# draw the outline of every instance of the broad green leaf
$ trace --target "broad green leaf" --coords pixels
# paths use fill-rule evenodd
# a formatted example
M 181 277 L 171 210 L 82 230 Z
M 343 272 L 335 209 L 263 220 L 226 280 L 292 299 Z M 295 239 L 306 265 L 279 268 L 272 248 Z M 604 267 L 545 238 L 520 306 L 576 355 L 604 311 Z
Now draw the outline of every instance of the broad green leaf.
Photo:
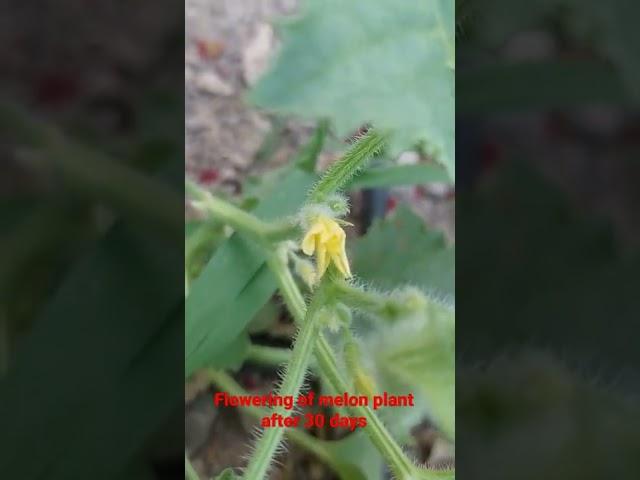
M 261 199 L 267 198 L 272 192 L 280 186 L 282 182 L 287 176 L 291 170 L 290 166 L 286 164 L 284 165 L 267 171 L 262 173 L 248 176 L 242 186 L 243 196 L 242 204 L 244 209 L 251 210 L 257 205 Z
M 410 284 L 435 293 L 448 296 L 455 296 L 455 248 L 447 246 L 442 234 L 428 229 L 422 220 L 406 207 L 400 207 L 395 214 L 374 224 L 365 236 L 351 243 L 350 256 L 354 273 L 374 286 L 386 289 L 393 289 L 404 284 Z
M 418 165 L 402 165 L 385 167 L 371 168 L 364 171 L 353 179 L 348 186 L 349 189 L 376 188 L 409 185 L 423 184 L 435 182 L 449 182 L 449 178 L 447 173 L 440 165 L 426 164 L 420 164 Z
M 450 0 L 397 1 L 392 0 L 306 0 L 300 18 L 282 25 L 280 30 L 284 46 L 271 72 L 262 79 L 251 94 L 251 99 L 259 106 L 283 113 L 309 118 L 330 118 L 339 135 L 345 136 L 367 122 L 379 129 L 392 131 L 391 150 L 395 152 L 422 142 L 447 169 L 451 177 L 455 179 L 454 110 L 455 71 L 454 16 L 454 2 Z
M 450 438 L 454 438 L 454 372 L 454 341 L 455 335 L 454 310 L 431 301 L 425 312 L 420 312 L 392 323 L 378 322 L 374 328 L 360 332 L 364 345 L 365 359 L 364 364 L 370 368 L 378 382 L 378 390 L 403 394 L 412 393 L 416 395 L 417 405 L 413 408 L 392 408 L 382 411 L 387 423 L 401 441 L 408 437 L 410 428 L 426 416 L 430 416 Z M 362 279 L 381 289 L 393 289 L 404 284 L 409 284 L 431 292 L 437 297 L 454 296 L 455 278 L 455 250 L 446 244 L 442 234 L 429 231 L 422 220 L 406 207 L 401 207 L 395 214 L 375 224 L 365 236 L 352 244 L 353 271 Z
M 235 234 L 220 246 L 197 280 L 193 282 L 186 305 L 185 346 L 185 377 L 189 376 L 198 368 L 211 364 L 211 359 L 220 358 L 221 353 L 239 337 L 250 321 L 273 294 L 276 288 L 276 281 L 266 265 L 261 249 L 241 236 Z M 283 181 L 277 189 L 257 207 L 254 214 L 265 219 L 274 219 L 294 213 L 304 200 L 308 190 L 315 179 L 314 175 L 294 169 Z
M 385 409 L 384 414 L 393 431 L 403 440 L 412 425 L 418 422 L 421 416 L 429 416 L 440 429 L 451 439 L 455 438 L 455 328 L 454 309 L 430 301 L 426 310 L 389 324 L 384 324 L 364 339 L 365 351 L 369 357 L 366 362 L 373 366 L 376 376 L 378 391 L 405 395 L 412 392 L 415 396 L 416 407 Z

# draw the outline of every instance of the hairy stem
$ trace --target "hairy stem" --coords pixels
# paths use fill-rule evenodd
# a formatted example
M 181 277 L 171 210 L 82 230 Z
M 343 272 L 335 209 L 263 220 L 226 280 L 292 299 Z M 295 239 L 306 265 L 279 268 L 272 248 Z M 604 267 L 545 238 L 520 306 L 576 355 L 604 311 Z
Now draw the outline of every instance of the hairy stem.
M 278 366 L 286 364 L 291 360 L 292 354 L 291 350 L 285 348 L 281 348 L 252 344 L 251 344 L 247 353 L 249 361 L 267 365 Z
M 312 357 L 314 341 L 318 334 L 318 307 L 322 301 L 322 292 L 318 291 L 312 306 L 307 313 L 307 317 L 300 327 L 299 333 L 295 341 L 291 360 L 287 367 L 283 381 L 278 392 L 279 396 L 291 396 L 296 400 L 304 383 L 306 371 Z M 260 480 L 266 478 L 274 456 L 285 432 L 285 428 L 266 428 L 257 442 L 253 455 L 244 475 L 246 480 Z M 283 407 L 278 407 L 272 411 L 288 417 L 287 410 Z
M 357 309 L 366 311 L 377 314 L 386 307 L 388 296 L 379 294 L 373 294 L 362 289 L 351 285 L 344 281 L 336 281 L 333 286 L 335 292 L 343 303 L 350 307 Z
M 414 465 L 391 436 L 382 423 L 370 407 L 354 407 L 350 410 L 356 415 L 367 417 L 367 425 L 365 432 L 381 453 L 398 479 L 408 479 L 415 470 Z M 349 392 L 348 383 L 341 373 L 335 360 L 335 355 L 324 336 L 320 332 L 315 340 L 315 355 L 323 378 L 338 392 Z M 279 281 L 281 293 L 296 322 L 304 325 L 306 313 L 305 302 L 299 289 L 286 265 L 280 264 L 272 267 Z
M 367 426 L 365 430 L 370 439 L 386 460 L 397 479 L 409 479 L 415 469 L 414 465 L 390 434 L 384 425 L 370 407 L 352 407 L 351 410 L 354 415 L 363 416 L 367 419 Z M 328 381 L 340 392 L 349 392 L 350 388 L 337 367 L 334 354 L 324 336 L 319 335 L 316 344 L 316 356 L 321 370 Z
M 383 293 L 367 290 L 350 284 L 340 278 L 332 286 L 332 292 L 338 300 L 351 308 L 367 312 L 373 315 L 392 320 L 404 315 L 411 314 L 421 311 L 448 309 L 444 304 L 435 301 L 417 288 L 409 287 L 398 289 L 390 293 Z
M 328 195 L 330 195 L 344 187 L 348 182 L 373 156 L 380 152 L 386 141 L 386 136 L 378 131 L 371 129 L 363 136 L 358 139 L 345 154 L 342 158 L 333 164 L 325 173 L 322 178 L 314 187 L 310 193 L 309 200 L 312 203 L 318 203 L 324 201 Z
M 191 182 L 185 182 L 187 192 L 191 195 L 194 200 L 192 203 L 195 207 L 200 209 L 205 213 L 217 220 L 230 225 L 235 229 L 251 237 L 255 240 L 262 244 L 267 244 L 292 237 L 298 233 L 298 227 L 295 222 L 286 220 L 278 223 L 268 223 L 263 221 L 230 203 L 215 197 Z
M 17 106 L 0 100 L 0 129 L 16 135 L 18 141 L 22 144 L 39 150 L 49 162 L 43 163 L 43 167 L 53 165 L 53 173 L 57 174 L 68 189 L 97 201 L 107 204 L 123 215 L 161 229 L 168 238 L 182 243 L 184 238 L 184 212 L 179 193 L 170 187 L 100 152 L 68 139 L 59 131 L 51 126 L 38 120 Z
M 325 442 L 301 430 L 293 429 L 289 429 L 285 431 L 285 435 L 301 447 L 314 455 L 330 467 L 337 473 L 339 473 L 339 463 L 325 446 Z M 207 372 L 209 379 L 221 389 L 232 395 L 240 396 L 248 394 L 230 375 L 222 371 L 208 370 Z M 240 407 L 246 412 L 255 418 L 260 419 L 272 413 L 267 408 L 247 407 Z
M 326 276 L 316 292 L 310 307 L 307 309 L 304 299 L 282 255 L 272 254 L 267 257 L 267 263 L 277 278 L 281 293 L 300 330 L 294 346 L 292 357 L 278 394 L 298 397 L 311 356 L 315 354 L 322 376 L 336 392 L 350 392 L 349 384 L 338 368 L 334 353 L 319 329 L 318 322 L 318 312 L 328 289 L 333 281 Z M 352 407 L 351 411 L 354 415 L 366 417 L 367 421 L 365 432 L 376 447 L 380 451 L 398 480 L 408 480 L 414 478 L 416 474 L 423 478 L 441 478 L 449 473 L 418 469 L 402 450 L 370 407 Z M 264 244 L 268 239 L 268 225 L 251 215 L 198 189 L 188 187 L 204 208 L 219 219 L 250 235 Z M 260 480 L 266 477 L 272 460 L 285 432 L 284 428 L 268 428 L 257 442 L 255 451 L 243 478 Z M 320 194 L 329 193 L 332 185 L 341 185 L 332 180 L 324 183 L 325 187 L 320 188 Z M 345 181 L 353 172 L 346 176 L 339 168 L 339 177 Z M 286 416 L 286 410 L 279 408 L 274 411 Z M 379 140 L 381 146 L 383 141 L 381 136 Z
M 276 367 L 287 364 L 292 359 L 292 351 L 287 348 L 282 348 L 253 344 L 253 343 L 248 347 L 247 360 L 266 365 L 274 366 Z M 309 367 L 312 371 L 317 368 L 312 358 Z

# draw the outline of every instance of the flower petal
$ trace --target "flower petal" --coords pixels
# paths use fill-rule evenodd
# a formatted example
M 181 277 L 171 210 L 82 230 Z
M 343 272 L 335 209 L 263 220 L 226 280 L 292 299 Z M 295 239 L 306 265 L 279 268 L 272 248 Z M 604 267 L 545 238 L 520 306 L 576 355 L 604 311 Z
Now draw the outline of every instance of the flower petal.
M 352 277 L 352 274 L 350 268 L 348 259 L 346 255 L 346 250 L 345 252 L 344 247 L 340 254 L 341 262 L 343 263 L 344 271 L 345 276 L 348 278 Z
M 327 250 L 325 245 L 319 244 L 317 250 L 316 255 L 318 275 L 318 279 L 322 277 L 326 271 L 329 263 L 327 256 Z
M 327 270 L 329 263 L 333 262 L 342 275 L 346 277 L 351 277 L 351 273 L 345 249 L 346 235 L 340 224 L 335 220 L 326 216 L 318 216 L 310 228 L 305 235 L 301 244 L 301 248 L 306 255 L 316 255 L 317 274 L 316 279 L 320 278 Z
M 352 276 L 350 269 L 349 262 L 346 253 L 346 235 L 343 230 L 340 240 L 339 254 L 340 262 L 343 267 L 342 271 L 344 275 L 348 278 Z
M 348 278 L 352 277 L 349 266 L 348 261 L 344 252 L 338 252 L 340 253 L 335 253 L 331 255 L 332 260 L 336 267 L 339 271 L 344 277 Z
M 301 246 L 302 250 L 306 255 L 310 256 L 314 253 L 316 246 L 316 235 L 310 230 L 305 236 L 302 242 Z

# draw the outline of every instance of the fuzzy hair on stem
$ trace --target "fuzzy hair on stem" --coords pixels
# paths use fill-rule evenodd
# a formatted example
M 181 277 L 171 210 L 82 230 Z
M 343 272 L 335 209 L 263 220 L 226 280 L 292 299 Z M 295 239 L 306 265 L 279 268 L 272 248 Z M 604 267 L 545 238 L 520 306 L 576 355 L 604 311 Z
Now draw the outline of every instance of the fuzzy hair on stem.
M 380 152 L 386 143 L 387 135 L 371 128 L 369 131 L 358 139 L 345 154 L 341 159 L 331 165 L 316 185 L 312 188 L 308 199 L 309 203 L 320 203 L 325 201 L 329 195 L 333 194 L 343 188 L 351 178 L 361 170 L 371 158 Z
M 295 399 L 299 396 L 304 384 L 314 348 L 314 342 L 319 332 L 318 309 L 324 303 L 323 285 L 321 283 L 307 312 L 306 319 L 302 324 L 295 340 L 291 360 L 282 376 L 281 384 L 277 395 L 284 396 L 291 396 Z M 266 428 L 262 433 L 255 445 L 254 451 L 250 461 L 244 473 L 244 478 L 248 480 L 261 480 L 267 478 L 269 470 L 281 444 L 285 432 L 285 428 Z M 290 415 L 283 407 L 274 409 L 274 412 Z

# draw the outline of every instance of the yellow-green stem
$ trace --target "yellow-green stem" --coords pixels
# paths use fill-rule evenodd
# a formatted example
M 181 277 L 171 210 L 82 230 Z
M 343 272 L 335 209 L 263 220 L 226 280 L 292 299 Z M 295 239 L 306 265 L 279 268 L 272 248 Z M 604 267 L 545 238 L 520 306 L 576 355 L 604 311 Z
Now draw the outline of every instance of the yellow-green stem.
M 322 202 L 330 195 L 343 188 L 348 182 L 370 159 L 381 151 L 386 142 L 386 135 L 376 130 L 370 129 L 365 135 L 361 136 L 339 160 L 332 164 L 312 190 L 309 195 L 309 203 L 318 203 Z
M 415 470 L 415 466 L 391 436 L 380 420 L 370 407 L 355 407 L 351 409 L 354 414 L 367 418 L 367 426 L 365 432 L 387 461 L 397 479 L 409 479 Z M 322 375 L 337 392 L 350 392 L 350 387 L 340 372 L 335 359 L 335 354 L 324 337 L 320 332 L 315 341 L 315 348 L 314 352 Z M 278 279 L 282 296 L 296 322 L 304 324 L 307 310 L 303 297 L 288 268 L 283 264 L 274 264 L 272 268 Z
M 252 238 L 263 245 L 286 239 L 298 234 L 298 226 L 292 219 L 277 223 L 267 223 L 228 202 L 213 196 L 210 192 L 204 190 L 191 182 L 185 182 L 187 192 L 192 198 L 192 205 L 215 219 L 231 226 L 236 230 Z
M 267 263 L 277 278 L 283 298 L 300 329 L 294 348 L 292 359 L 278 394 L 298 396 L 312 353 L 315 355 L 323 377 L 337 392 L 350 392 L 349 384 L 338 369 L 334 353 L 317 326 L 317 309 L 323 298 L 322 290 L 327 287 L 327 283 L 322 283 L 315 295 L 311 306 L 307 308 L 301 293 L 283 257 L 277 254 L 270 254 Z M 353 415 L 364 416 L 367 420 L 366 433 L 388 463 L 397 480 L 408 480 L 414 478 L 418 469 L 402 450 L 370 407 L 352 407 Z M 270 226 L 250 214 L 239 209 L 204 192 L 194 185 L 188 185 L 187 188 L 205 210 L 217 218 L 252 237 L 267 247 L 268 243 Z M 284 433 L 283 428 L 268 428 L 257 442 L 256 449 L 244 476 L 248 480 L 261 480 L 265 478 L 275 453 Z M 334 179 L 321 182 L 312 197 L 316 199 L 338 187 L 351 176 L 345 174 L 346 170 L 339 170 Z M 365 150 L 369 156 L 382 147 L 385 138 L 376 134 L 368 139 L 372 142 Z M 276 412 L 286 415 L 286 411 L 276 409 Z
M 301 447 L 314 455 L 337 473 L 339 473 L 338 463 L 332 454 L 325 446 L 325 441 L 312 436 L 303 431 L 295 429 L 287 429 L 284 434 Z M 222 371 L 208 370 L 207 372 L 209 379 L 221 389 L 232 395 L 242 396 L 248 394 L 230 375 Z M 243 410 L 255 418 L 260 419 L 272 413 L 268 409 L 253 407 L 242 407 Z
M 319 330 L 318 307 L 322 302 L 322 294 L 318 291 L 314 302 L 315 308 L 310 308 L 307 312 L 307 318 L 301 323 L 298 335 L 295 341 L 291 360 L 288 364 L 278 395 L 283 397 L 290 396 L 297 399 L 304 382 L 305 375 L 313 353 L 313 346 Z M 248 480 L 261 480 L 266 478 L 275 454 L 284 434 L 285 428 L 265 428 L 257 442 L 251 459 L 243 477 Z M 272 411 L 285 417 L 291 414 L 283 407 L 278 407 Z

